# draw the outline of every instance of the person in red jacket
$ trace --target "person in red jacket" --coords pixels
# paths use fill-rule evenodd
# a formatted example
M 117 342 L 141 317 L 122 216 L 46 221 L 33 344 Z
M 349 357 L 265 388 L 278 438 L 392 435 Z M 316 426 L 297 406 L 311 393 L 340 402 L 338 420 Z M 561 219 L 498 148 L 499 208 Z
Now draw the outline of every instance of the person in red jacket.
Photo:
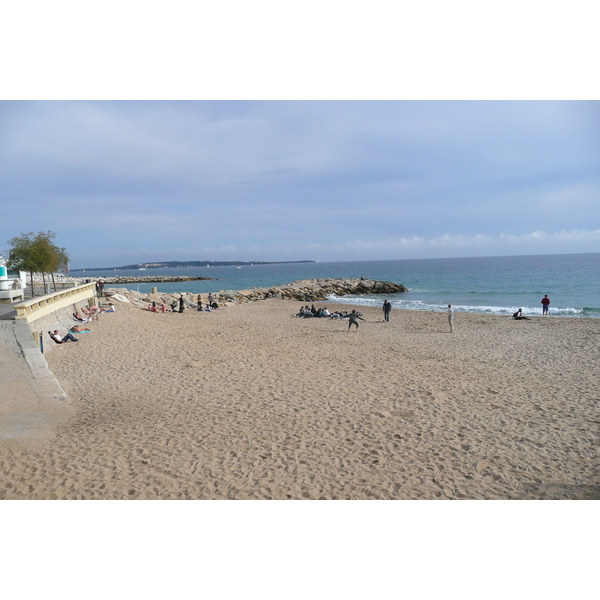
M 543 306 L 543 312 L 542 316 L 547 316 L 550 303 L 550 298 L 549 300 L 548 295 L 545 295 L 543 299 L 542 298 L 541 303 Z

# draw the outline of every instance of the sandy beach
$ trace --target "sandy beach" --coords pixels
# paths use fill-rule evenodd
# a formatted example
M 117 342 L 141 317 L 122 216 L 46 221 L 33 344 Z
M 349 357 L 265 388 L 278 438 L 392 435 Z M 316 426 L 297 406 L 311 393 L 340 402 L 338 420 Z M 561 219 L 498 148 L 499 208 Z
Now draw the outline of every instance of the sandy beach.
M 57 346 L 46 356 L 50 367 L 67 392 L 72 415 L 57 426 L 53 439 L 26 446 L 12 441 L 0 442 L 0 499 L 600 499 L 597 459 L 600 387 L 598 361 L 600 319 L 537 318 L 520 322 L 504 317 L 457 313 L 454 333 L 449 332 L 446 314 L 412 311 L 392 311 L 390 324 L 383 321 L 382 310 L 358 307 L 366 320 L 348 334 L 348 321 L 294 318 L 301 303 L 274 299 L 222 308 L 211 313 L 155 314 L 118 302 L 116 314 L 104 314 L 78 342 Z

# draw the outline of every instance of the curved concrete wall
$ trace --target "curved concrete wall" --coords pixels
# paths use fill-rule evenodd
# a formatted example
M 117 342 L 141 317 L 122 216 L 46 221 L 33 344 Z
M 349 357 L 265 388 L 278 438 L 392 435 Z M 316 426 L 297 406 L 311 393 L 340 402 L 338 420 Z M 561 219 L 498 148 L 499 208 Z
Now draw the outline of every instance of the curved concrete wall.
M 75 304 L 95 297 L 95 283 L 89 283 L 83 285 L 77 286 L 42 296 L 36 297 L 31 299 L 14 305 L 17 315 L 16 319 L 25 319 L 29 324 L 62 308 L 67 308 Z

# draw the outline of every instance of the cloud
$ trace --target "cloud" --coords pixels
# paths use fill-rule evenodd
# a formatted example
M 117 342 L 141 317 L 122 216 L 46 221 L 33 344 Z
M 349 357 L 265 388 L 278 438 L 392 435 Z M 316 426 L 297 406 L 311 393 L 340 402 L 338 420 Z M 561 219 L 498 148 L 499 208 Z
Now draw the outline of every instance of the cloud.
M 416 236 L 408 237 L 395 237 L 372 241 L 355 240 L 337 244 L 313 244 L 305 246 L 306 251 L 324 254 L 331 253 L 336 254 L 345 253 L 352 256 L 359 254 L 373 259 L 394 258 L 403 258 L 407 252 L 410 257 L 420 256 L 425 257 L 454 256 L 481 256 L 497 254 L 540 253 L 562 253 L 566 245 L 582 252 L 589 251 L 596 251 L 600 242 L 600 229 L 595 230 L 579 230 L 551 232 L 536 231 L 521 235 L 506 234 L 502 233 L 496 236 L 477 234 L 469 236 L 444 234 L 438 237 L 428 238 Z M 395 252 L 394 256 L 389 255 Z
M 534 236 L 532 232 L 586 232 L 590 223 L 600 222 L 600 136 L 597 103 L 571 102 L 0 102 L 0 183 L 4 212 L 0 227 L 0 243 L 23 231 L 51 229 L 84 267 L 119 262 L 118 256 L 139 256 L 139 260 L 187 259 L 183 253 L 192 249 L 212 249 L 211 256 L 255 260 L 300 260 L 314 250 L 322 260 L 396 258 L 404 253 L 427 256 L 479 251 L 488 253 L 553 252 L 600 251 L 597 238 L 584 234 Z M 151 248 L 152 258 L 140 255 Z

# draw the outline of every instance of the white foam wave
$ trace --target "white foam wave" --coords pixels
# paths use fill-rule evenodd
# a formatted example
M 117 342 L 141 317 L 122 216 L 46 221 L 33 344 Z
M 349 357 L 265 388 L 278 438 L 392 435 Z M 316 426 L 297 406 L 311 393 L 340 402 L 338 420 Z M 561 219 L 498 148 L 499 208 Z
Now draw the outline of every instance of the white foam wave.
M 454 312 L 460 312 L 482 314 L 502 315 L 511 316 L 521 307 L 524 316 L 541 316 L 541 308 L 536 308 L 517 306 L 453 305 Z M 447 311 L 447 304 L 443 304 L 418 300 L 391 300 L 392 309 L 409 310 L 418 310 L 436 312 L 443 312 Z M 380 298 L 356 296 L 348 296 L 338 297 L 332 294 L 326 298 L 330 301 L 339 304 L 350 304 L 371 307 L 381 307 L 384 301 Z M 583 309 L 569 308 L 550 308 L 550 314 L 557 316 L 566 316 L 577 317 L 583 315 Z

